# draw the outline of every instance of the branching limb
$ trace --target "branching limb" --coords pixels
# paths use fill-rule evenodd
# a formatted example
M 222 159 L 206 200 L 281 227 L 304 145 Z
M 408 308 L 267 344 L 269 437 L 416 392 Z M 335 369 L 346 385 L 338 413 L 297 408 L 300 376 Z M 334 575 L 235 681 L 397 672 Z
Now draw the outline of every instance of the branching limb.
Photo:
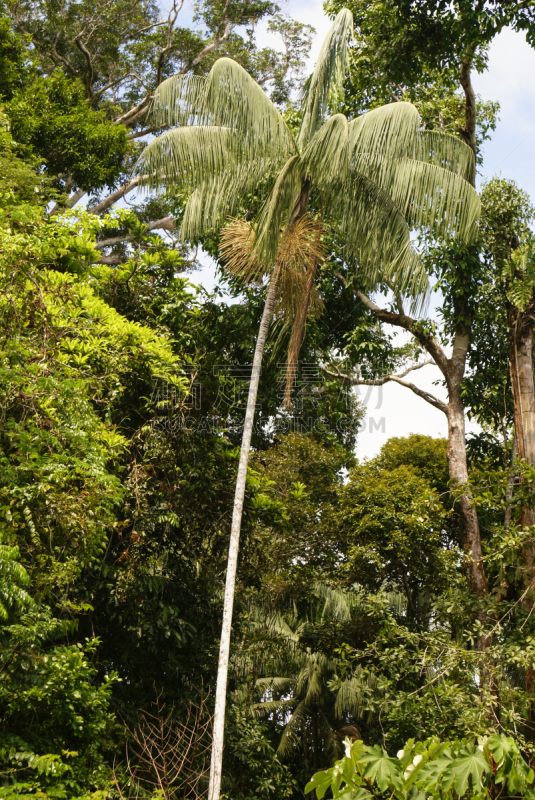
M 75 37 L 75 43 L 78 48 L 83 54 L 87 64 L 88 72 L 86 83 L 87 89 L 90 99 L 94 98 L 93 89 L 94 70 L 91 55 L 82 40 L 82 32 Z
M 149 103 L 153 96 L 149 91 L 142 100 L 135 106 L 130 109 L 118 118 L 115 120 L 116 124 L 132 124 L 137 118 L 143 114 L 145 114 L 148 109 Z
M 129 140 L 133 140 L 149 134 L 154 132 L 157 129 L 153 127 L 148 127 L 146 128 L 131 134 L 127 137 Z
M 373 386 L 381 386 L 391 382 L 396 383 L 409 389 L 415 394 L 448 416 L 448 405 L 430 393 L 420 388 L 411 382 L 404 380 L 404 377 L 412 371 L 416 370 L 431 364 L 436 365 L 436 363 L 433 359 L 429 359 L 424 362 L 410 366 L 401 375 L 390 374 L 377 379 L 364 379 L 357 376 L 349 375 L 341 372 L 338 368 L 334 371 L 324 367 L 324 372 L 329 376 L 341 379 L 345 385 L 352 386 L 362 385 Z
M 56 203 L 48 215 L 51 217 L 65 209 L 69 209 L 73 208 L 76 204 L 86 193 L 84 189 L 79 189 L 71 195 L 65 204 Z M 65 187 L 67 192 L 74 182 L 70 178 L 67 182 Z
M 180 0 L 177 6 L 177 0 L 174 0 L 173 5 L 169 13 L 167 25 L 168 25 L 166 45 L 160 51 L 157 61 L 157 66 L 156 85 L 158 86 L 161 82 L 165 56 L 172 48 L 172 36 L 177 17 L 183 5 L 184 0 Z
M 125 81 L 130 77 L 134 77 L 134 73 L 128 72 L 118 78 L 113 80 L 93 93 L 93 98 L 95 99 L 97 98 L 109 89 Z
M 175 76 L 184 75 L 200 63 L 210 52 L 219 47 L 229 36 L 235 25 L 229 22 L 226 14 L 229 3 L 227 2 L 222 14 L 222 19 L 212 40 L 186 65 L 175 73 Z M 117 119 L 116 124 L 132 125 L 147 114 L 154 95 L 153 91 L 149 91 L 139 103 Z M 182 6 L 182 1 L 178 7 L 174 6 L 170 13 L 168 24 L 169 26 L 167 42 L 160 52 L 157 59 L 157 73 L 156 86 L 162 81 L 163 61 L 164 57 L 172 48 L 172 33 L 176 17 Z M 223 33 L 219 33 L 223 28 Z
M 136 176 L 127 184 L 125 184 L 100 202 L 88 210 L 89 213 L 98 214 L 108 209 L 116 202 L 131 191 L 138 186 L 142 176 Z
M 161 229 L 171 232 L 175 229 L 175 218 L 172 216 L 168 216 L 147 224 L 143 232 L 145 234 L 153 230 Z M 132 233 L 127 235 L 110 238 L 97 243 L 95 246 L 98 250 L 117 244 L 130 241 L 138 237 Z
M 441 346 L 431 334 L 423 328 L 418 325 L 417 321 L 403 313 L 394 313 L 379 307 L 368 297 L 363 293 L 356 289 L 355 294 L 374 315 L 377 319 L 395 326 L 403 328 L 412 334 L 428 352 L 445 377 L 449 379 L 449 361 Z
M 58 43 L 61 35 L 61 31 L 58 31 L 54 40 L 51 44 L 51 53 L 49 54 L 51 58 L 55 63 L 59 63 L 63 65 L 66 70 L 74 77 L 80 77 L 79 72 L 62 56 L 58 53 L 57 48 Z M 26 33 L 22 27 L 21 28 L 22 32 Z

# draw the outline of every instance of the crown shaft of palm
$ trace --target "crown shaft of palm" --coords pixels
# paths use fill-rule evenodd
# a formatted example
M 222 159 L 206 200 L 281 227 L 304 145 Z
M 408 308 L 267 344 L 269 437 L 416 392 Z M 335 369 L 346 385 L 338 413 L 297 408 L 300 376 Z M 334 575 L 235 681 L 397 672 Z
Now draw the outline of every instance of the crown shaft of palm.
M 282 116 L 258 84 L 234 60 L 218 59 L 207 78 L 187 77 L 166 80 L 159 88 L 154 109 L 156 124 L 176 126 L 149 143 L 138 165 L 147 186 L 188 196 L 180 233 L 187 242 L 223 225 L 246 195 L 270 178 L 273 185 L 254 224 L 256 258 L 271 275 L 255 351 L 243 435 L 231 527 L 216 693 L 212 754 L 208 800 L 220 800 L 226 693 L 235 582 L 248 461 L 263 350 L 272 314 L 281 265 L 276 256 L 285 231 L 305 213 L 312 188 L 321 193 L 324 219 L 343 241 L 348 262 L 358 269 L 361 280 L 371 288 L 386 279 L 416 302 L 427 292 L 427 276 L 410 241 L 410 227 L 429 227 L 442 234 L 470 236 L 478 216 L 479 202 L 470 183 L 474 167 L 472 150 L 454 138 L 420 131 L 417 109 L 406 103 L 393 103 L 349 122 L 339 113 L 325 121 L 333 92 L 341 88 L 349 55 L 348 49 L 353 24 L 351 12 L 345 9 L 338 14 L 325 41 L 305 95 L 300 132 L 295 142 Z

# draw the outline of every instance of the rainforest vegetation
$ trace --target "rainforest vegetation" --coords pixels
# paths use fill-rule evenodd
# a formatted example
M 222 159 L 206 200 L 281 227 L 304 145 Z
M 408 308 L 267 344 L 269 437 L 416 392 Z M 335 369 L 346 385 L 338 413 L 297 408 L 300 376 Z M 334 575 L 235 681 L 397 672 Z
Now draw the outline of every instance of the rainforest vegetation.
M 487 69 L 489 48 L 502 29 L 513 28 L 535 46 L 535 4 L 529 0 L 349 0 L 324 3 L 332 24 L 313 67 L 308 59 L 316 31 L 270 0 L 198 0 L 196 7 L 139 0 L 0 0 L 0 798 L 290 800 L 306 797 L 449 799 L 535 797 L 535 383 L 534 371 L 535 281 L 534 202 L 506 173 L 485 182 L 478 178 L 500 111 L 497 101 L 475 94 L 473 78 Z M 358 441 L 367 413 L 356 387 L 401 384 L 412 404 L 430 404 L 444 416 L 445 438 L 393 436 L 372 459 L 359 458 Z M 417 369 L 438 366 L 442 384 L 434 395 L 419 387 Z M 465 435 L 468 420 L 478 422 L 478 434 Z M 262 46 L 266 29 L 279 45 Z M 203 281 L 210 263 L 218 281 Z

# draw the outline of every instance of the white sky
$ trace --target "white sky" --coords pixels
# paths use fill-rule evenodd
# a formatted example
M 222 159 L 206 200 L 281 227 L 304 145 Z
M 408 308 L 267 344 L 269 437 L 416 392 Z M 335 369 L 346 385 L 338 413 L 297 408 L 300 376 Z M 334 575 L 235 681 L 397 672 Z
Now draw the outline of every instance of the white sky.
M 492 141 L 486 144 L 484 151 L 485 160 L 482 170 L 482 180 L 498 174 L 505 178 L 512 178 L 535 199 L 535 51 L 530 48 L 523 35 L 506 29 L 495 41 L 491 47 L 488 71 L 483 75 L 476 75 L 474 79 L 476 90 L 484 99 L 500 101 L 501 107 L 501 118 Z M 435 436 L 445 436 L 447 430 L 445 416 L 408 390 L 395 384 L 371 390 L 367 387 L 361 387 L 360 396 L 367 404 L 367 418 L 359 438 L 357 455 L 361 458 L 374 456 L 389 437 L 419 433 Z M 311 68 L 330 22 L 323 12 L 322 0 L 289 0 L 283 4 L 283 10 L 295 19 L 313 25 L 317 32 L 310 60 Z M 413 374 L 415 383 L 445 400 L 446 396 L 442 386 L 432 386 L 441 376 L 437 368 L 427 367 Z M 213 268 L 209 265 L 193 279 L 211 288 L 214 282 Z M 265 28 L 258 31 L 259 45 L 278 47 L 277 37 L 268 36 Z M 191 18 L 191 13 L 184 7 L 185 16 Z

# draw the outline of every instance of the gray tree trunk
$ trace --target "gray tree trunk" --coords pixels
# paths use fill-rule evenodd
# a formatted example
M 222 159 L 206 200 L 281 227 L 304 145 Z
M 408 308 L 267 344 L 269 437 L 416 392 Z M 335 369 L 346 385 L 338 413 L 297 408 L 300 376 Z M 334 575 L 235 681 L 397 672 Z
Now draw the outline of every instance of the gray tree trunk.
M 469 343 L 469 332 L 461 328 L 455 335 L 452 356 L 444 370 L 448 391 L 448 458 L 449 474 L 453 484 L 464 487 L 461 495 L 457 498 L 455 506 L 458 513 L 469 584 L 471 591 L 479 597 L 488 594 L 488 585 L 482 558 L 481 538 L 478 517 L 469 483 L 465 433 L 465 414 L 461 391 L 466 365 L 466 360 Z
M 250 448 L 263 352 L 266 339 L 274 308 L 279 270 L 278 264 L 272 273 L 256 344 L 244 423 L 240 456 L 236 484 L 228 556 L 220 647 L 216 687 L 215 706 L 208 800 L 219 800 L 222 770 L 227 683 L 234 597 L 241 525 Z

